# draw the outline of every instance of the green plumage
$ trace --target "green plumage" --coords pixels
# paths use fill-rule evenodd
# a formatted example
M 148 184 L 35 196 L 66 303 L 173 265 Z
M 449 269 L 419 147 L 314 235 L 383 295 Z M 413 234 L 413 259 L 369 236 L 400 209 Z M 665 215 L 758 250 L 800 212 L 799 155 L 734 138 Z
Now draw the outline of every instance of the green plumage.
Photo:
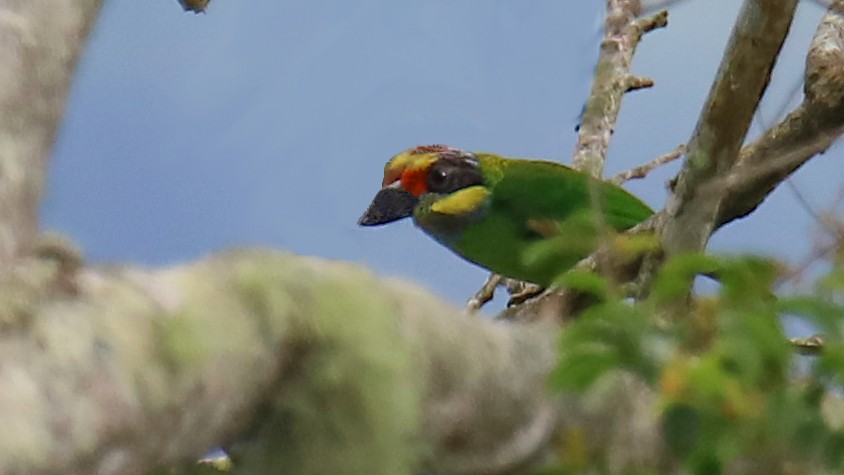
M 359 221 L 362 226 L 383 225 L 412 215 L 416 224 L 429 235 L 464 258 L 501 275 L 548 286 L 559 276 L 594 251 L 605 231 L 624 231 L 652 216 L 652 209 L 620 187 L 554 162 L 503 158 L 493 154 L 468 152 L 443 145 L 413 147 L 392 157 L 385 167 L 381 189 Z
M 467 207 L 472 210 L 458 214 L 439 213 L 431 209 L 436 203 L 451 195 L 435 194 L 422 195 L 414 211 L 414 219 L 418 226 L 444 245 L 468 260 L 505 276 L 546 285 L 590 253 L 595 247 L 597 230 L 602 224 L 617 231 L 628 229 L 652 215 L 652 210 L 640 200 L 616 185 L 595 179 L 564 165 L 546 161 L 510 159 L 491 154 L 474 154 L 483 177 L 483 185 L 489 192 L 485 198 Z M 590 193 L 595 193 L 600 216 L 590 212 L 594 207 Z

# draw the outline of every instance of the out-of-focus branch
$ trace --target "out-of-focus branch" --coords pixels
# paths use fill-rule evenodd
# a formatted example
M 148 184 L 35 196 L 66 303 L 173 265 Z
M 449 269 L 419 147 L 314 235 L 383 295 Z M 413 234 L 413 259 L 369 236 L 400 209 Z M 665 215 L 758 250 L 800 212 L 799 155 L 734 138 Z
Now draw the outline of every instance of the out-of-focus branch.
M 663 11 L 652 17 L 637 19 L 641 9 L 640 0 L 607 0 L 607 14 L 598 62 L 595 71 L 591 91 L 585 106 L 573 158 L 574 167 L 598 177 L 602 175 L 609 144 L 620 108 L 622 97 L 628 91 L 653 85 L 649 79 L 632 76 L 629 71 L 635 50 L 643 34 L 656 28 L 663 27 L 667 24 L 667 12 Z
M 742 150 L 738 164 L 723 183 L 728 186 L 729 194 L 717 219 L 718 226 L 749 214 L 772 192 L 775 187 L 812 157 L 826 150 L 844 131 L 844 1 L 836 0 L 831 5 L 816 31 L 807 58 L 804 80 L 804 101 L 779 124 L 765 133 L 762 137 Z
M 788 340 L 798 353 L 805 356 L 813 356 L 821 354 L 823 352 L 824 340 L 822 336 L 818 335 L 814 335 L 807 338 L 792 338 Z
M 668 254 L 703 251 L 714 229 L 721 204 L 725 198 L 724 193 L 701 193 L 706 184 L 730 171 L 738 158 L 739 151 L 759 102 L 769 82 L 770 75 L 792 21 L 798 0 L 746 0 L 735 25 L 720 67 L 689 144 L 685 163 L 666 209 L 671 216 L 662 230 L 662 244 Z
M 15 257 L 27 251 L 27 247 L 33 242 L 38 228 L 38 212 L 44 179 L 50 155 L 60 122 L 76 65 L 102 4 L 102 0 L 11 0 L 0 3 L 0 110 L 0 265 L 5 266 Z M 179 0 L 186 9 L 204 8 L 209 0 Z
M 663 458 L 654 413 L 655 396 L 633 377 L 564 402 L 549 400 L 546 378 L 556 360 L 556 326 L 512 325 L 467 317 L 429 294 L 400 282 L 382 282 L 353 266 L 267 252 L 245 251 L 211 258 L 192 265 L 159 271 L 82 269 L 58 279 L 63 270 L 57 258 L 27 259 L 0 285 L 0 358 L 0 421 L 0 473 L 55 474 L 76 473 L 141 474 L 158 465 L 192 464 L 210 445 L 225 445 L 243 473 L 333 474 L 338 473 L 397 474 L 427 469 L 439 473 L 493 474 L 520 473 L 544 452 L 560 423 L 609 458 L 629 468 L 645 460 L 652 464 Z
M 101 4 L 102 0 L 10 0 L 0 4 L 0 125 L 0 266 L 4 267 L 32 241 L 37 231 L 40 197 L 48 159 L 59 125 L 75 66 Z
M 203 13 L 207 8 L 211 0 L 178 0 L 181 5 L 185 11 L 189 11 L 195 13 Z

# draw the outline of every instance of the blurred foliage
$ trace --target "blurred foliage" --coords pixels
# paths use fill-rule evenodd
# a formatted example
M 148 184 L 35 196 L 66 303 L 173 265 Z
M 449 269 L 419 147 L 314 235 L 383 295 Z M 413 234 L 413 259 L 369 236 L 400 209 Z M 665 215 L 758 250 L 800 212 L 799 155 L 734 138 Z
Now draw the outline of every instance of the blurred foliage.
M 804 294 L 783 296 L 775 292 L 787 273 L 785 267 L 771 260 L 754 257 L 723 257 L 696 254 L 677 257 L 663 265 L 647 298 L 635 304 L 613 283 L 593 273 L 573 271 L 560 278 L 562 284 L 594 295 L 597 302 L 570 325 L 560 340 L 560 360 L 550 380 L 557 391 L 584 393 L 612 373 L 622 371 L 638 375 L 657 395 L 662 438 L 675 462 L 695 475 L 721 474 L 725 468 L 748 462 L 766 473 L 844 473 L 844 261 L 842 249 L 829 253 L 824 269 Z M 823 347 L 812 357 L 800 356 L 783 330 L 785 318 L 800 322 L 803 329 L 822 335 Z M 686 291 L 696 278 L 716 281 L 715 290 L 690 297 Z M 584 473 L 582 464 L 560 459 L 561 466 L 550 473 Z M 589 468 L 606 466 L 601 460 L 589 460 Z M 560 447 L 559 454 L 570 452 L 569 447 Z M 600 467 L 593 473 L 606 473 Z

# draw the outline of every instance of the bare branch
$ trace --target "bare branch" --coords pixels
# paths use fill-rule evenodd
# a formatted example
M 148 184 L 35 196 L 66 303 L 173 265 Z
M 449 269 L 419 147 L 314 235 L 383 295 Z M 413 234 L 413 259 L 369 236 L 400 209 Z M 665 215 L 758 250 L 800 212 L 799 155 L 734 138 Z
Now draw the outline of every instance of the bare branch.
M 650 78 L 638 76 L 629 75 L 625 80 L 625 85 L 624 92 L 630 92 L 641 89 L 649 88 L 654 86 L 654 81 Z
M 844 132 L 844 0 L 835 0 L 817 29 L 808 54 L 805 75 L 805 100 L 778 125 L 771 129 L 759 139 L 742 150 L 738 165 L 731 174 L 732 187 L 717 220 L 718 227 L 749 214 L 770 194 L 777 185 L 815 155 L 824 151 Z
M 643 34 L 656 28 L 663 27 L 667 24 L 667 12 L 663 11 L 650 18 L 637 19 L 640 9 L 639 0 L 608 0 L 604 36 L 590 94 L 587 100 L 579 131 L 573 162 L 574 167 L 599 177 L 603 174 L 603 169 L 611 136 L 614 130 L 623 94 L 630 90 L 647 87 L 647 82 L 630 75 L 629 70 L 635 50 Z
M 807 338 L 793 338 L 789 339 L 790 344 L 792 345 L 799 354 L 806 356 L 815 356 L 820 354 L 823 352 L 824 342 L 823 338 L 819 335 L 815 335 Z
M 671 162 L 683 156 L 686 150 L 686 147 L 683 143 L 674 150 L 663 155 L 645 164 L 625 171 L 620 173 L 607 181 L 619 185 L 631 179 L 640 179 L 645 177 L 653 170 L 663 165 Z
M 697 196 L 700 188 L 709 181 L 730 171 L 737 159 L 740 148 L 759 102 L 769 82 L 771 72 L 791 24 L 798 0 L 745 0 L 728 44 L 720 67 L 689 144 L 685 162 L 667 209 L 672 216 L 662 233 L 663 246 L 668 254 L 702 251 L 715 228 L 715 222 L 723 196 Z
M 472 313 L 476 312 L 493 299 L 496 288 L 502 283 L 503 278 L 500 274 L 491 273 L 484 285 L 479 289 L 467 303 L 466 308 L 467 312 Z

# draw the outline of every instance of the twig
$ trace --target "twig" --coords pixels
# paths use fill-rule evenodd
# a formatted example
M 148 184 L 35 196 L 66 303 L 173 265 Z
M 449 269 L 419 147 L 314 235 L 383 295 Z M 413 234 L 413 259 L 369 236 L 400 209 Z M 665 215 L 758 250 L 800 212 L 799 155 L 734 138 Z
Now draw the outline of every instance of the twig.
M 810 251 L 810 253 L 794 266 L 787 270 L 786 275 L 775 284 L 775 291 L 787 283 L 793 283 L 803 276 L 810 267 L 822 259 L 826 258 L 838 247 L 837 243 L 833 242 L 825 245 L 821 245 Z
M 574 167 L 598 177 L 602 175 L 610 139 L 613 132 L 624 93 L 652 85 L 652 81 L 631 75 L 629 71 L 634 52 L 643 34 L 650 31 L 667 25 L 667 11 L 662 11 L 651 17 L 637 19 L 640 9 L 640 2 L 633 0 L 607 0 L 607 16 L 604 27 L 605 32 L 590 94 L 587 100 L 578 134 L 578 139 L 573 158 Z
M 643 165 L 622 172 L 613 177 L 608 181 L 617 185 L 620 185 L 625 182 L 632 179 L 640 179 L 645 177 L 654 169 L 671 162 L 683 156 L 686 150 L 685 144 L 681 144 L 675 149 Z
M 789 339 L 790 343 L 800 355 L 809 356 L 816 356 L 822 353 L 824 346 L 824 339 L 819 335 L 815 335 L 807 338 L 793 338 Z
M 642 89 L 653 87 L 654 83 L 653 79 L 647 77 L 635 76 L 631 75 L 626 78 L 624 92 L 630 92 Z
M 494 298 L 494 294 L 497 287 L 502 283 L 503 278 L 500 274 L 491 273 L 487 280 L 479 290 L 469 300 L 466 305 L 466 311 L 473 314 Z
M 792 179 L 788 178 L 784 182 L 796 199 L 798 203 L 809 216 L 823 229 L 828 232 L 833 233 L 833 230 L 830 229 L 822 219 L 811 204 L 799 189 Z

